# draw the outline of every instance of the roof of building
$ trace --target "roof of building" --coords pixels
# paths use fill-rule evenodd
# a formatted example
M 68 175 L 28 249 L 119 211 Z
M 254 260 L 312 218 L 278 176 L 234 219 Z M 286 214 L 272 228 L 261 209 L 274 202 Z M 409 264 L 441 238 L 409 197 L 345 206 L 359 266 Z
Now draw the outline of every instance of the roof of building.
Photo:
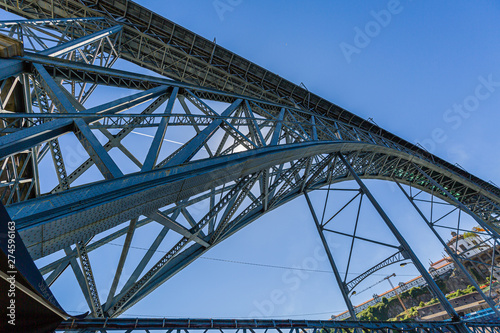
M 445 263 L 439 266 L 433 268 L 437 270 L 444 267 L 448 265 L 451 265 L 452 263 L 453 262 L 449 262 Z
M 457 241 L 457 237 L 456 235 L 452 237 L 447 243 L 448 247 L 449 246 L 455 242 Z M 459 239 L 463 239 L 463 235 L 458 235 L 458 239 L 461 240 Z
M 433 267 L 439 264 L 440 265 L 442 265 L 443 260 L 444 261 L 449 262 L 451 261 L 450 257 L 445 257 L 435 262 L 431 262 L 431 267 Z

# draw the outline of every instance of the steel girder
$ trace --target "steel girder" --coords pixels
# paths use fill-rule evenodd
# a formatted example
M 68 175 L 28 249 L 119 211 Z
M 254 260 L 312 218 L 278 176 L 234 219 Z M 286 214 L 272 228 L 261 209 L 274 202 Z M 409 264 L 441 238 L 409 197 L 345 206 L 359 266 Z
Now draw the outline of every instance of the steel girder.
M 232 221 L 231 209 L 211 233 L 206 229 L 207 237 L 203 242 L 212 246 L 245 225 L 268 211 L 305 192 L 326 184 L 351 179 L 340 159 L 332 158 L 337 153 L 343 153 L 363 178 L 394 179 L 430 191 L 435 187 L 422 173 L 424 167 L 429 173 L 439 174 L 438 181 L 453 189 L 454 196 L 450 198 L 441 192 L 442 199 L 451 201 L 456 197 L 467 202 L 473 197 L 475 202 L 470 209 L 479 212 L 493 229 L 497 214 L 495 197 L 487 192 L 483 195 L 477 186 L 456 175 L 445 176 L 439 166 L 411 155 L 402 148 L 363 131 L 323 117 L 315 116 L 314 124 L 306 122 L 313 117 L 310 113 L 295 109 L 277 108 L 273 102 L 265 110 L 266 102 L 246 98 L 244 104 L 239 96 L 225 93 L 224 98 L 233 104 L 222 115 L 218 115 L 196 96 L 197 88 L 170 81 L 170 87 L 183 90 L 184 99 L 195 101 L 211 121 L 180 149 L 158 164 L 150 171 L 136 173 L 60 192 L 57 196 L 47 196 L 10 205 L 9 212 L 18 223 L 22 236 L 34 258 L 42 257 L 141 215 L 149 215 L 161 208 L 190 198 L 224 184 L 236 181 L 247 175 L 254 175 L 254 181 L 267 171 L 274 180 L 261 188 L 267 194 L 255 192 L 252 204 Z M 72 130 L 72 119 L 90 123 L 114 114 L 104 112 L 121 111 L 116 105 L 125 106 L 143 102 L 143 98 L 159 98 L 168 93 L 168 86 L 158 85 L 140 93 L 90 109 L 68 113 L 69 119 L 44 118 L 42 123 L 2 137 L 5 155 L 15 153 L 34 144 L 40 144 Z M 107 307 L 110 315 L 116 316 L 138 301 L 209 248 L 196 244 L 185 261 L 175 264 L 175 257 L 169 258 L 141 285 L 133 284 L 117 296 Z M 234 143 L 227 149 L 219 149 L 213 158 L 196 160 L 186 164 L 204 144 L 216 128 L 222 128 L 228 137 L 232 137 Z M 235 120 L 246 121 L 248 137 L 235 127 Z M 218 94 L 214 90 L 200 88 L 204 96 Z M 238 108 L 246 110 L 245 117 L 233 116 Z M 28 143 L 18 143 L 17 137 L 32 137 Z M 233 205 L 249 194 L 248 190 L 239 194 L 240 200 L 229 202 Z M 245 142 L 245 151 L 233 153 L 235 147 L 241 146 Z M 43 65 L 34 63 L 32 71 L 40 70 Z M 264 197 L 270 207 L 263 209 Z M 71 98 L 62 92 L 59 99 Z M 105 68 L 106 74 L 114 74 L 113 70 Z M 185 230 L 195 236 L 196 230 Z M 47 136 L 38 138 L 40 132 Z M 211 182 L 201 182 L 208 177 Z M 131 75 L 121 72 L 115 75 Z M 149 78 L 148 82 L 154 82 L 154 78 Z M 59 98 L 54 93 L 52 99 Z M 175 251 L 180 251 L 186 243 Z M 99 73 L 98 68 L 92 70 Z
M 69 321 L 63 322 L 57 330 L 85 329 L 92 330 L 105 330 L 109 331 L 122 330 L 129 332 L 136 330 L 161 330 L 166 331 L 181 330 L 186 332 L 199 331 L 209 332 L 213 331 L 224 332 L 254 331 L 259 330 L 294 333 L 307 332 L 318 333 L 326 330 L 333 333 L 350 332 L 358 328 L 366 332 L 385 332 L 389 331 L 408 332 L 434 332 L 439 333 L 445 331 L 456 332 L 458 324 L 451 322 L 417 322 L 413 323 L 407 322 L 373 322 L 333 321 L 303 320 L 278 320 L 228 319 L 181 319 L 151 318 L 142 318 L 138 319 L 88 319 L 75 322 Z M 500 322 L 468 322 L 467 325 L 471 332 L 500 332 Z
M 456 173 L 477 183 L 482 187 L 498 195 L 500 190 L 493 185 L 432 154 L 417 146 L 334 104 L 222 47 L 129 0 L 43 0 L 39 1 L 27 0 L 20 3 L 13 0 L 3 0 L 3 8 L 24 17 L 32 19 L 105 17 L 109 20 L 125 26 L 121 37 L 123 49 L 121 57 L 141 66 L 177 80 L 276 102 L 289 106 L 298 106 L 318 113 L 379 135 L 386 140 L 397 143 L 417 154 L 431 159 Z
M 490 237 L 498 238 L 500 202 L 497 192 L 471 176 L 467 178 L 441 161 L 377 132 L 277 100 L 266 100 L 170 80 L 107 68 L 119 54 L 119 39 L 111 40 L 108 31 L 119 35 L 120 28 L 105 20 L 95 20 L 100 24 L 97 29 L 93 20 L 61 20 L 57 19 L 3 25 L 12 36 L 32 38 L 42 46 L 35 46 L 21 58 L 0 61 L 0 68 L 10 68 L 2 72 L 2 102 L 10 102 L 12 87 L 4 84 L 8 79 L 23 88 L 20 96 L 26 100 L 25 110 L 0 113 L 0 161 L 5 168 L 10 164 L 25 168 L 13 158 L 28 151 L 36 165 L 51 151 L 58 182 L 51 191 L 30 196 L 9 196 L 8 211 L 17 224 L 22 237 L 34 260 L 64 249 L 66 255 L 41 269 L 52 284 L 68 265 L 80 273 L 82 289 L 92 308 L 92 316 L 118 316 L 211 248 L 264 214 L 306 193 L 330 184 L 356 179 L 347 164 L 359 178 L 391 180 L 416 187 L 460 208 L 475 217 Z M 130 220 L 134 229 L 155 221 L 165 226 L 122 289 L 109 295 L 101 306 L 86 252 L 93 250 L 122 235 L 129 234 L 120 262 L 122 268 L 130 242 L 130 227 L 117 231 L 96 242 L 89 242 L 92 237 Z M 73 134 L 89 156 L 69 174 L 63 158 L 64 147 L 55 141 Z M 155 131 L 145 159 L 130 151 L 123 142 L 136 128 L 149 128 Z M 92 107 L 83 106 L 93 91 L 102 86 L 139 90 L 120 98 Z M 166 134 L 173 125 L 192 130 L 179 147 L 160 157 Z M 179 234 L 180 241 L 146 272 L 145 268 L 169 229 Z M 104 180 L 73 186 L 91 166 L 96 166 Z M 138 169 L 124 173 L 111 149 L 120 150 Z M 7 185 L 10 193 L 17 193 L 24 179 L 14 173 Z M 47 30 L 52 46 L 32 33 L 31 26 Z M 76 24 L 80 32 L 75 43 L 65 26 L 69 22 Z M 192 216 L 192 207 L 203 201 L 210 202 L 199 216 Z M 82 258 L 83 275 L 75 262 L 77 257 Z M 38 185 L 37 172 L 33 171 L 31 184 Z M 96 137 L 97 129 L 104 134 L 104 143 Z M 117 268 L 114 281 L 120 279 L 121 269 Z M 155 113 L 165 103 L 165 112 Z M 13 62 L 23 66 L 6 67 Z M 175 104 L 181 108 L 173 113 Z
M 417 186 L 430 191 L 433 185 L 426 181 L 411 161 L 386 148 L 377 147 L 378 153 L 362 151 L 376 148 L 366 144 L 339 142 L 319 142 L 298 144 L 240 153 L 227 157 L 194 162 L 187 166 L 166 168 L 142 174 L 130 175 L 114 180 L 102 182 L 61 193 L 54 197 L 48 196 L 8 206 L 9 213 L 17 222 L 28 248 L 35 259 L 52 253 L 87 236 L 91 236 L 130 219 L 204 192 L 209 189 L 237 179 L 245 174 L 254 173 L 278 165 L 303 158 L 313 158 L 317 155 L 348 151 L 363 178 L 397 180 L 406 184 L 420 182 Z M 465 196 L 473 212 L 484 218 L 495 231 L 498 217 L 498 210 L 486 197 L 482 199 L 477 194 Z M 334 165 L 323 165 L 322 173 L 329 167 L 337 172 L 331 176 L 332 182 L 351 179 L 338 162 Z M 388 163 L 373 171 L 373 165 L 366 165 L 369 159 L 386 157 Z M 311 180 L 310 186 L 327 185 L 324 178 L 306 180 Z M 214 183 L 209 184 L 198 181 L 208 176 Z M 70 225 L 74 227 L 64 231 L 59 229 L 58 225 Z M 102 193 L 107 193 L 107 197 L 102 197 Z M 448 201 L 448 197 L 440 196 Z M 304 191 L 309 190 L 309 185 Z

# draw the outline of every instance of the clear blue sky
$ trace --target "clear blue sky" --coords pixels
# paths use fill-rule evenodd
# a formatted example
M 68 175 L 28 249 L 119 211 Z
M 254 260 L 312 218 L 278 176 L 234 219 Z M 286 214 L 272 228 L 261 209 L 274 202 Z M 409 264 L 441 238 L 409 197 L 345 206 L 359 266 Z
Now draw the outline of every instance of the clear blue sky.
M 470 1 L 321 1 L 216 1 L 186 0 L 181 3 L 177 1 L 138 1 L 143 5 L 179 24 L 217 43 L 298 84 L 303 83 L 311 91 L 365 118 L 373 118 L 378 125 L 414 143 L 419 142 L 436 154 L 452 163 L 458 163 L 468 171 L 484 179 L 500 184 L 498 124 L 500 117 L 500 5 L 493 1 L 474 2 Z M 147 315 L 197 317 L 239 317 L 258 316 L 324 319 L 345 309 L 332 274 L 261 267 L 201 259 L 173 278 L 143 301 L 128 311 L 128 315 Z M 209 252 L 206 257 L 273 265 L 329 271 L 315 228 L 306 208 L 304 198 L 300 199 L 267 215 Z M 429 233 L 392 184 L 371 181 L 369 185 L 425 263 L 441 258 L 442 248 L 429 238 Z M 121 247 L 110 245 L 90 255 L 100 289 L 109 288 L 119 254 Z M 74 279 L 67 272 L 53 289 L 67 310 L 85 310 L 81 297 L 68 297 L 66 293 Z M 363 233 L 384 239 L 382 223 L 366 204 L 361 224 Z M 392 282 L 406 281 L 416 275 L 413 267 L 389 268 L 372 277 L 359 291 L 394 272 L 399 275 Z M 356 249 L 358 258 L 351 272 L 363 272 L 363 259 L 380 260 L 386 253 L 361 244 Z M 330 239 L 334 256 L 343 264 L 347 249 L 342 239 Z M 353 298 L 355 304 L 389 288 L 385 282 Z M 131 249 L 132 261 L 144 253 L 139 249 Z M 139 235 L 132 246 L 144 247 Z M 454 105 L 470 104 L 459 113 Z M 358 31 L 369 32 L 363 40 Z M 346 226 L 353 222 L 352 218 L 345 221 Z M 383 24 L 375 24 L 377 16 Z M 319 205 L 319 193 L 314 196 Z M 485 86 L 484 80 L 494 82 Z
M 309 1 L 234 1 L 235 5 L 222 6 L 220 2 L 190 0 L 180 5 L 174 1 L 145 1 L 139 2 L 181 25 L 217 43 L 298 84 L 303 82 L 309 90 L 365 118 L 372 117 L 378 125 L 414 143 L 419 142 L 436 154 L 453 163 L 458 163 L 471 173 L 500 184 L 498 122 L 500 118 L 500 87 L 493 88 L 493 92 L 476 107 L 471 103 L 472 112 L 453 113 L 454 104 L 470 103 L 481 77 L 500 83 L 500 6 L 497 2 L 445 1 Z M 226 264 L 200 260 L 170 281 L 173 285 L 163 287 L 167 295 L 175 295 L 180 288 L 185 291 L 167 311 L 179 315 L 222 316 L 245 316 L 259 309 L 262 315 L 280 316 L 319 313 L 345 309 L 331 274 L 313 273 L 302 276 L 286 271 Z M 315 249 L 320 249 L 317 235 L 302 198 L 295 203 L 270 214 L 208 253 L 213 257 L 289 266 L 308 265 Z M 369 182 L 384 206 L 409 239 L 424 262 L 441 258 L 442 248 L 429 239 L 429 232 L 404 201 L 393 201 L 401 196 L 392 185 Z M 409 280 L 415 271 L 407 265 L 403 270 L 395 266 L 379 273 L 388 275 L 395 271 L 399 276 L 392 282 Z M 354 303 L 362 302 L 374 293 L 385 291 L 389 285 L 385 282 L 353 298 Z M 365 225 L 371 234 L 382 225 L 375 214 L 366 213 Z M 272 299 L 273 290 L 283 291 L 286 302 L 267 307 Z M 347 252 L 340 239 L 332 239 L 338 246 L 334 254 L 341 263 Z M 371 33 L 369 44 L 356 43 L 356 29 Z M 358 46 L 359 53 L 353 53 L 348 61 L 341 45 Z M 385 20 L 378 31 L 372 26 L 375 19 L 372 11 Z M 372 248 L 361 245 L 358 256 L 372 255 Z M 328 270 L 328 263 L 323 259 L 318 261 L 319 269 Z M 375 276 L 364 285 L 369 287 L 384 276 Z M 380 12 L 392 10 L 390 22 Z M 290 276 L 300 278 L 300 286 L 295 285 Z M 329 315 L 315 315 L 308 318 L 325 318 Z M 141 311 L 148 311 L 148 304 L 140 306 Z M 159 295 L 150 299 L 158 302 L 163 297 Z M 155 313 L 165 313 L 156 308 Z

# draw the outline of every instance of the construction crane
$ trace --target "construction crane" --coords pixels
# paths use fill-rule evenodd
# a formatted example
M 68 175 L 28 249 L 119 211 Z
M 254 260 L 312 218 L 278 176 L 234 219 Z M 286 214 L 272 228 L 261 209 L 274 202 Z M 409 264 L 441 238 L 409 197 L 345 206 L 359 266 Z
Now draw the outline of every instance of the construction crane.
M 405 313 L 407 312 L 407 310 L 399 294 L 399 293 L 396 288 L 395 289 L 390 279 L 392 277 L 396 277 L 396 274 L 394 273 L 384 278 L 383 280 L 387 280 L 389 283 L 391 287 L 391 290 L 394 290 L 397 297 L 403 308 Z

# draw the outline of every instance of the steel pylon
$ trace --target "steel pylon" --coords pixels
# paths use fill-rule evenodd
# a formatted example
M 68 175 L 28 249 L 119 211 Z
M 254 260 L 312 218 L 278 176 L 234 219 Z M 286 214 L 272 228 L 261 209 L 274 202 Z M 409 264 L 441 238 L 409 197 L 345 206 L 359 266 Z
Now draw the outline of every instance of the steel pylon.
M 66 269 L 73 271 L 87 303 L 94 330 L 119 316 L 207 251 L 268 212 L 302 196 L 306 199 L 351 318 L 356 320 L 356 313 L 348 294 L 370 274 L 396 262 L 411 260 L 452 319 L 459 322 L 458 315 L 363 180 L 374 179 L 396 182 L 430 228 L 435 231 L 436 221 L 426 216 L 416 202 L 418 195 L 429 195 L 433 200 L 421 200 L 433 205 L 436 200 L 472 217 L 482 230 L 477 232 L 495 248 L 499 237 L 500 207 L 500 189 L 355 115 L 228 51 L 130 1 L 6 1 L 0 6 L 27 19 L 0 22 L 0 31 L 13 45 L 22 42 L 22 52 L 0 60 L 0 173 L 1 177 L 0 197 L 34 261 L 51 255 L 54 260 L 39 269 L 50 287 Z M 357 184 L 355 198 L 359 198 L 358 218 L 363 199 L 375 208 L 396 242 L 377 244 L 393 249 L 392 254 L 353 279 L 342 278 L 324 232 L 340 233 L 326 226 L 332 218 L 326 221 L 314 207 L 309 193 L 347 181 Z M 88 253 L 122 236 L 125 240 L 110 290 L 103 296 L 95 282 Z M 135 231 L 150 223 L 157 223 L 163 228 L 152 240 L 149 249 L 130 276 L 121 277 Z M 167 234 L 176 234 L 177 242 L 155 263 L 152 258 Z M 160 75 L 143 75 L 112 67 L 128 61 L 153 71 Z M 448 247 L 449 254 L 473 285 L 479 285 L 462 264 L 467 260 Z M 131 146 L 138 129 L 149 131 L 146 147 Z M 166 145 L 165 136 L 170 130 L 180 134 L 175 148 Z M 295 327 L 316 329 L 317 326 L 302 323 Z M 482 294 L 485 300 L 497 311 L 489 295 Z M 466 327 L 455 323 L 452 329 L 466 331 Z M 80 147 L 78 159 L 73 158 L 74 147 Z M 355 228 L 351 239 L 360 239 Z M 497 269 L 494 259 L 490 269 L 492 273 Z M 326 326 L 322 328 L 341 329 L 346 327 Z

